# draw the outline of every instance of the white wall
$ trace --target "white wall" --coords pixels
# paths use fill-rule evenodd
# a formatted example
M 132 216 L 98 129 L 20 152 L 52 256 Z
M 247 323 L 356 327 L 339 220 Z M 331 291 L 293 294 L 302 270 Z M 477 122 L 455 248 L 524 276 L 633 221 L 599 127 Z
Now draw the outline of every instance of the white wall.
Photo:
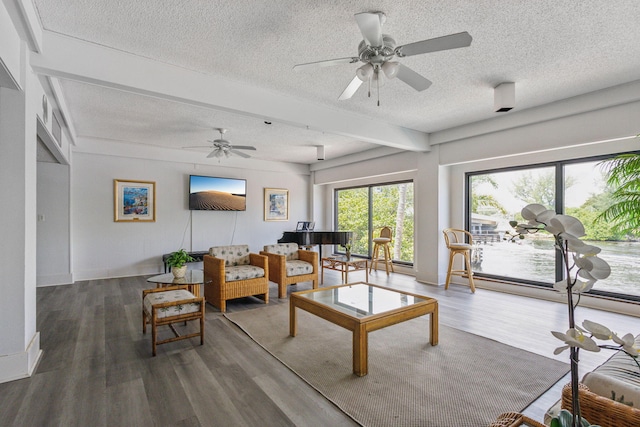
M 70 176 L 69 166 L 52 163 L 38 162 L 37 168 L 37 286 L 64 284 L 72 283 L 70 252 L 71 248 L 70 235 Z
M 73 270 L 74 280 L 80 280 L 150 274 L 163 271 L 161 255 L 182 248 L 194 251 L 203 251 L 214 245 L 249 244 L 252 251 L 257 252 L 265 245 L 277 241 L 285 230 L 294 230 L 297 220 L 309 218 L 309 175 L 296 174 L 224 167 L 224 165 L 211 166 L 153 160 L 145 160 L 74 152 L 72 158 L 72 200 Z M 188 206 L 188 178 L 190 174 L 247 179 L 247 210 L 242 212 L 206 211 L 189 211 Z M 156 222 L 150 223 L 114 222 L 113 179 L 156 181 Z M 263 214 L 263 191 L 264 187 L 289 189 L 290 202 L 289 222 L 265 222 Z

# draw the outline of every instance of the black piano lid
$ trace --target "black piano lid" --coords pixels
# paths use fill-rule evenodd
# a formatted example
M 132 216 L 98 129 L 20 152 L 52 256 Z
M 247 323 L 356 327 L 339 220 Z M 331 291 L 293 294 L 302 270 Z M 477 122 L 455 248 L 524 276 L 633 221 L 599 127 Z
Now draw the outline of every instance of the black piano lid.
M 278 240 L 278 243 L 296 243 L 300 246 L 323 245 L 344 245 L 348 243 L 352 237 L 353 232 L 349 231 L 319 231 L 285 231 L 281 239 Z

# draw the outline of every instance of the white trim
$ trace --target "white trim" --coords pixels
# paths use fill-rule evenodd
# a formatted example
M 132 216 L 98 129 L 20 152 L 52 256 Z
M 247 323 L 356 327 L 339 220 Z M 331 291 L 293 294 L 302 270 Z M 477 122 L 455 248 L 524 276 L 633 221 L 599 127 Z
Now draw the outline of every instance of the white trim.
M 37 134 L 51 153 L 60 164 L 68 166 L 70 164 L 68 159 L 64 155 L 61 151 L 58 143 L 45 124 L 44 124 L 42 120 L 38 115 L 37 120 Z M 62 145 L 62 141 L 58 142 Z
M 36 286 L 39 287 L 54 286 L 58 285 L 73 284 L 73 278 L 72 274 L 56 274 L 58 275 L 37 276 L 36 281 Z
M 22 90 L 19 84 L 15 79 L 4 62 L 0 56 L 0 87 L 3 87 L 15 90 Z
M 557 302 L 566 304 L 566 299 L 558 292 L 552 289 L 544 288 L 532 285 L 519 284 L 496 281 L 484 280 L 480 278 L 474 278 L 474 283 L 477 289 L 486 289 L 516 295 Z M 640 317 L 640 303 L 622 301 L 604 297 L 582 294 L 580 301 L 580 307 L 585 307 L 627 315 L 635 317 Z M 452 284 L 469 287 L 466 279 L 451 280 Z M 433 283 L 420 282 L 425 284 L 434 285 Z
M 42 356 L 43 352 L 40 348 L 40 333 L 36 332 L 25 351 L 14 354 L 0 356 L 0 383 L 7 382 L 30 377 L 33 373 Z

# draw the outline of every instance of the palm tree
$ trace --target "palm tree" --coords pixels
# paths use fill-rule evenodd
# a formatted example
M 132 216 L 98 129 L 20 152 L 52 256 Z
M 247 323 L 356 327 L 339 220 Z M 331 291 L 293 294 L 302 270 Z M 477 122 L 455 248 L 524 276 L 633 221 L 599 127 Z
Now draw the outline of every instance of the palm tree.
M 631 153 L 629 154 L 623 154 L 602 162 L 601 165 L 607 176 L 607 185 L 615 189 L 612 194 L 613 204 L 604 210 L 596 219 L 596 221 L 605 221 L 613 224 L 613 230 L 618 232 L 636 235 L 640 234 L 640 153 Z

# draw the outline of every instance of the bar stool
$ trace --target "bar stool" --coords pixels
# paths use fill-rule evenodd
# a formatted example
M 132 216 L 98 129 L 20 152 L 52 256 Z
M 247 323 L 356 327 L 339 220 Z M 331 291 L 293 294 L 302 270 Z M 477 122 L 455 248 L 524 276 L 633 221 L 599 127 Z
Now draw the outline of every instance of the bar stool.
M 380 259 L 380 247 L 384 251 L 382 256 L 384 260 L 385 267 L 387 275 L 389 275 L 389 269 L 394 272 L 392 260 L 390 252 L 389 245 L 391 241 L 392 236 L 392 232 L 390 227 L 384 226 L 380 231 L 379 237 L 372 240 L 374 244 L 372 259 L 370 267 L 368 272 L 371 272 L 375 264 L 376 271 L 378 266 L 378 262 Z
M 452 228 L 448 228 L 443 230 L 446 245 L 449 250 L 449 262 L 445 286 L 445 290 L 448 289 L 450 281 L 452 275 L 468 276 L 470 286 L 472 293 L 475 293 L 475 285 L 473 279 L 473 273 L 470 262 L 471 254 L 473 247 L 473 239 L 471 233 L 465 230 Z M 457 254 L 463 255 L 465 262 L 466 270 L 454 270 L 453 267 L 454 259 Z

